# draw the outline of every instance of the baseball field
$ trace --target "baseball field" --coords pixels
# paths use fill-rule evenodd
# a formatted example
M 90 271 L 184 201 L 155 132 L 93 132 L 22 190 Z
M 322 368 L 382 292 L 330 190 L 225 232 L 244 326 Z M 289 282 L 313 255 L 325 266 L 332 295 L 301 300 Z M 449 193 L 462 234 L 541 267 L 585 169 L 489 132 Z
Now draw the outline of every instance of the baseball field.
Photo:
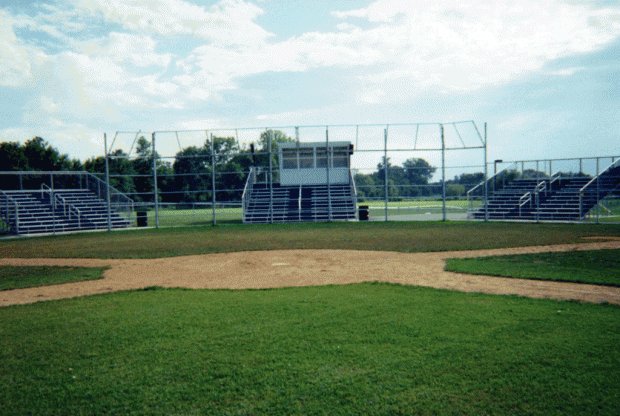
M 296 224 L 153 229 L 0 240 L 0 414 L 219 414 L 223 415 L 256 414 L 619 414 L 620 405 L 620 225 L 419 222 Z

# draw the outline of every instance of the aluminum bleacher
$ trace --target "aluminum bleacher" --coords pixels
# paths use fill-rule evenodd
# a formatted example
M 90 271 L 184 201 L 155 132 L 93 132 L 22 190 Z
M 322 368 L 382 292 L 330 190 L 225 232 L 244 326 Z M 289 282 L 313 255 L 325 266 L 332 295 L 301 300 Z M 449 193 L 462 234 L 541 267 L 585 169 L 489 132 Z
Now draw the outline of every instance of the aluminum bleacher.
M 472 219 L 508 220 L 543 221 L 579 221 L 584 219 L 590 211 L 611 193 L 620 191 L 620 161 L 616 161 L 596 177 L 578 176 L 564 176 L 557 174 L 549 178 L 536 179 L 532 178 L 519 178 L 506 186 L 489 197 L 486 208 L 482 206 L 472 213 Z
M 9 234 L 24 235 L 107 229 L 108 225 L 108 215 L 106 203 L 93 192 L 87 189 L 66 189 L 52 190 L 43 188 L 39 190 L 10 190 L 0 191 L 0 219 L 2 220 L 3 232 Z M 113 209 L 110 213 L 110 222 L 111 228 L 127 228 L 131 222 Z

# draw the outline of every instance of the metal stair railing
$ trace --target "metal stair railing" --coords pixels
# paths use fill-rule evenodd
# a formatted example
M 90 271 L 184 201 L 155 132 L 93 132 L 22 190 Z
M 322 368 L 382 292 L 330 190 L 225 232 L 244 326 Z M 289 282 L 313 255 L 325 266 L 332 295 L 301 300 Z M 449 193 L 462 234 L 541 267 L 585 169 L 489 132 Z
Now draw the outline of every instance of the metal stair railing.
M 47 185 L 43 183 L 41 185 L 41 196 L 43 200 L 44 191 L 50 194 L 50 202 L 54 211 L 56 210 L 56 202 L 58 201 L 62 207 L 64 216 L 71 220 L 72 218 L 72 211 L 74 211 L 78 222 L 78 228 L 81 228 L 81 219 L 82 215 L 80 210 L 65 200 L 65 198 L 53 192 L 55 191 Z M 47 188 L 47 190 L 44 189 Z
M 483 193 L 484 191 L 484 186 L 492 180 L 505 172 L 509 171 L 514 165 L 515 169 L 517 166 L 517 162 L 512 162 L 509 166 L 480 183 L 474 187 L 470 189 L 467 193 L 468 211 L 468 215 L 471 215 L 473 212 L 473 194 L 476 189 L 483 187 Z M 484 195 L 485 199 L 488 199 L 488 195 Z M 487 188 L 488 190 L 488 185 Z
M 125 194 L 119 191 L 113 187 L 109 185 L 111 206 L 114 206 L 114 210 L 122 212 L 129 218 L 131 214 L 135 210 L 134 201 Z M 108 188 L 105 182 L 89 172 L 83 171 L 82 173 L 86 175 L 86 182 L 87 188 L 96 194 L 101 199 L 106 199 L 106 192 Z
M 549 191 L 551 191 L 553 183 L 557 181 L 559 182 L 562 178 L 561 172 L 557 172 L 557 173 L 551 176 L 549 182 Z
M 620 158 L 614 162 L 593 178 L 585 185 L 579 190 L 579 218 L 581 219 L 585 218 L 586 213 L 583 212 L 583 199 L 585 196 L 585 194 L 589 187 L 595 186 L 598 188 L 593 192 L 596 192 L 596 197 L 597 203 L 600 196 L 600 190 L 598 186 L 598 182 L 600 177 L 607 172 L 607 171 L 620 166 Z M 596 180 L 596 186 L 594 184 Z
M 531 209 L 532 201 L 532 197 L 531 192 L 528 192 L 522 196 L 519 200 L 519 217 L 521 217 L 522 213 L 522 207 L 529 202 L 530 203 L 530 207 Z M 522 202 L 523 199 L 525 199 L 526 200 Z
M 351 182 L 352 191 L 352 195 L 351 200 L 352 198 L 352 204 L 354 208 L 354 213 L 356 221 L 357 220 L 359 220 L 358 214 L 357 203 L 357 193 L 355 181 L 354 177 L 350 169 L 349 168 L 350 184 Z
M 8 194 L 4 191 L 0 189 L 0 193 L 5 199 L 5 213 L 4 220 L 2 226 L 2 232 L 11 232 L 11 225 L 13 226 L 13 230 L 15 234 L 19 235 L 19 204 Z M 11 217 L 11 212 L 9 206 L 9 201 L 14 208 L 14 214 L 12 219 Z
M 248 178 L 246 182 L 242 196 L 242 204 L 243 202 L 242 211 L 242 222 L 246 224 L 246 214 L 249 208 L 251 196 L 252 194 L 254 185 L 256 181 L 256 171 L 255 167 L 251 167 L 249 173 Z

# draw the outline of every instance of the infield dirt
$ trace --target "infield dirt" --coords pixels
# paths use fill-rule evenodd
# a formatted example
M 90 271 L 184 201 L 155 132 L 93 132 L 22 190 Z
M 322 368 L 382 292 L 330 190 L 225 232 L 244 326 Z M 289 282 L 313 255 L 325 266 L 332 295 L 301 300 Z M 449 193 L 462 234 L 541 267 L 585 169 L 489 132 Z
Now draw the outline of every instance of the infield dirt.
M 530 297 L 620 304 L 620 288 L 582 284 L 459 274 L 444 271 L 445 259 L 489 256 L 496 255 L 620 248 L 620 239 L 603 237 L 604 242 L 467 251 L 423 253 L 408 253 L 373 251 L 331 250 L 286 250 L 241 252 L 199 255 L 155 259 L 125 260 L 70 259 L 0 259 L 0 265 L 30 265 L 101 267 L 110 266 L 103 275 L 105 279 L 0 292 L 0 306 L 30 303 L 45 300 L 68 298 L 109 292 L 144 288 L 149 286 L 221 289 L 249 289 L 323 285 L 378 281 L 471 292 L 481 292 L 495 294 L 511 294 Z

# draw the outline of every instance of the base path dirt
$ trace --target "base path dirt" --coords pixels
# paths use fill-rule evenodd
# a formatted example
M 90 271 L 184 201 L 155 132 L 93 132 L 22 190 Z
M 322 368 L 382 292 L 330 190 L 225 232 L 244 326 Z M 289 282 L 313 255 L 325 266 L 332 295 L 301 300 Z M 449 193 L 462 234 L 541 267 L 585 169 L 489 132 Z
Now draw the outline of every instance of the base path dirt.
M 446 258 L 460 258 L 496 255 L 620 248 L 620 241 L 486 250 L 428 253 L 412 253 L 336 250 L 299 250 L 243 252 L 199 255 L 154 259 L 129 260 L 65 259 L 0 259 L 0 265 L 32 265 L 110 267 L 104 274 L 105 279 L 0 292 L 0 306 L 82 296 L 117 291 L 143 288 L 151 286 L 220 289 L 273 288 L 291 286 L 307 286 L 377 281 L 455 290 L 496 294 L 513 294 L 535 298 L 570 299 L 588 302 L 606 302 L 620 304 L 620 288 L 581 284 L 460 274 L 444 271 Z

